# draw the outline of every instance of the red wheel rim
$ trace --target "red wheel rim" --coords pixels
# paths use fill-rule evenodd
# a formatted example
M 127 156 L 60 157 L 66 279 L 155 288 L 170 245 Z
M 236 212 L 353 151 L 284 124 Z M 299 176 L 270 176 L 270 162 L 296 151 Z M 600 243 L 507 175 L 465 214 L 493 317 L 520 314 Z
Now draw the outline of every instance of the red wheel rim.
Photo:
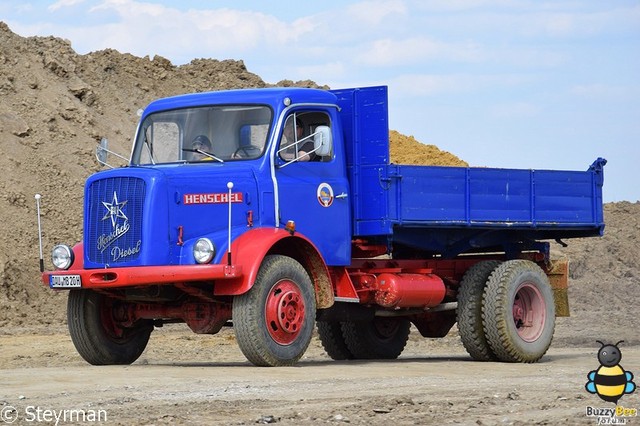
M 282 280 L 274 285 L 270 291 L 266 301 L 265 317 L 269 333 L 273 340 L 279 344 L 284 345 L 288 345 L 293 343 L 299 335 L 305 320 L 305 305 L 299 287 L 293 282 L 289 280 Z
M 532 342 L 537 340 L 543 332 L 546 320 L 546 304 L 540 292 L 537 287 L 530 283 L 524 283 L 519 286 L 516 292 L 513 305 L 513 319 L 518 334 L 525 342 Z

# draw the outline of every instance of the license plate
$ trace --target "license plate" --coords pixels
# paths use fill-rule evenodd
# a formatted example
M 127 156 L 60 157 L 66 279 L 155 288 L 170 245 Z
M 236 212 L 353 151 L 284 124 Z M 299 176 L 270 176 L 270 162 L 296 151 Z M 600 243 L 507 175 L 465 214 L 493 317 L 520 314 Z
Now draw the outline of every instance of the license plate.
M 50 275 L 50 288 L 81 288 L 81 275 Z

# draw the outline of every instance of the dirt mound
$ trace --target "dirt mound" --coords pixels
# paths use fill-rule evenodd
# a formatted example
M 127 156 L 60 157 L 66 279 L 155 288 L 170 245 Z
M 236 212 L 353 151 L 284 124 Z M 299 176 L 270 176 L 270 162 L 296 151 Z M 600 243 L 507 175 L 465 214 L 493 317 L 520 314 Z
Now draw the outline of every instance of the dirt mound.
M 398 164 L 423 165 L 444 166 L 456 166 L 467 167 L 469 164 L 447 151 L 443 151 L 433 145 L 422 144 L 412 136 L 405 136 L 394 130 L 390 130 L 390 154 L 391 162 Z
M 565 342 L 574 344 L 593 343 L 596 339 L 614 342 L 625 339 L 625 344 L 640 343 L 637 332 L 635 308 L 640 304 L 640 259 L 637 254 L 640 243 L 640 202 L 619 202 L 606 204 L 604 210 L 606 227 L 603 238 L 592 238 L 567 240 L 568 247 L 562 248 L 556 244 L 552 244 L 557 251 L 570 259 L 570 281 L 569 294 L 572 317 L 559 320 L 560 328 L 555 338 L 561 343 Z
M 108 135 L 113 151 L 128 152 L 137 120 L 137 111 L 154 99 L 184 93 L 237 88 L 256 88 L 273 86 L 247 70 L 243 62 L 231 60 L 195 59 L 186 65 L 176 66 L 161 56 L 139 58 L 110 49 L 78 55 L 67 41 L 53 37 L 21 37 L 13 33 L 6 24 L 0 22 L 0 150 L 0 168 L 6 172 L 0 175 L 0 209 L 3 217 L 0 230 L 0 325 L 28 325 L 34 323 L 58 323 L 64 320 L 64 302 L 67 296 L 46 290 L 39 282 L 37 227 L 34 194 L 42 193 L 42 209 L 43 239 L 47 252 L 55 243 L 80 241 L 82 233 L 82 207 L 83 187 L 86 177 L 99 170 L 93 154 L 97 140 Z M 287 80 L 274 84 L 285 86 L 319 87 L 309 80 L 296 82 Z
M 176 66 L 161 56 L 139 58 L 110 49 L 79 56 L 67 41 L 52 37 L 19 37 L 0 21 L 0 167 L 4 172 L 0 177 L 0 326 L 25 326 L 64 323 L 66 293 L 54 293 L 40 284 L 38 265 L 38 241 L 34 194 L 42 193 L 42 221 L 44 232 L 45 258 L 53 244 L 60 242 L 70 243 L 81 239 L 83 183 L 87 176 L 99 169 L 93 155 L 96 142 L 107 134 L 114 151 L 128 152 L 138 110 L 155 98 L 185 93 L 221 89 L 272 86 L 247 70 L 242 61 L 197 59 L 186 65 Z M 640 261 L 637 257 L 637 246 L 640 239 L 640 204 L 619 203 L 606 206 L 607 233 L 604 238 L 570 242 L 570 247 L 560 250 L 571 258 L 574 283 L 571 294 L 575 323 L 587 327 L 604 322 L 603 330 L 612 330 L 612 340 L 636 340 L 629 320 L 624 332 L 613 335 L 618 328 L 605 325 L 622 323 L 626 312 L 637 303 L 637 286 L 640 279 Z M 451 154 L 391 131 L 391 160 L 396 163 L 467 166 L 465 162 Z M 318 87 L 313 81 L 283 81 L 274 84 L 284 86 Z M 607 339 L 606 335 L 561 335 L 560 339 Z

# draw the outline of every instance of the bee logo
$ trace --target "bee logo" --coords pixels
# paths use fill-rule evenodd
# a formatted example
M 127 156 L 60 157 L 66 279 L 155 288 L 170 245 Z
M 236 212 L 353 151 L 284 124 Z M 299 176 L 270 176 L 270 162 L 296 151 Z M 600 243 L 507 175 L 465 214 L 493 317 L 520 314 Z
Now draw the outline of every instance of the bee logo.
M 630 394 L 634 392 L 636 388 L 633 378 L 633 373 L 624 370 L 620 364 L 622 356 L 618 345 L 624 341 L 620 341 L 614 345 L 609 344 L 607 345 L 600 341 L 596 341 L 602 345 L 598 353 L 598 359 L 601 364 L 599 368 L 588 373 L 588 381 L 585 385 L 586 390 L 590 393 L 598 395 L 602 400 L 615 403 L 625 394 Z

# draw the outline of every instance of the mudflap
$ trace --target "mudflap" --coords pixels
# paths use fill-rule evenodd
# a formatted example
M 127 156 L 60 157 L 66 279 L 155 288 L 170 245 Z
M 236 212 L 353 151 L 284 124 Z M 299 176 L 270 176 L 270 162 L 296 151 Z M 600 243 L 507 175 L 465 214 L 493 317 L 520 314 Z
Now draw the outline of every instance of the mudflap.
M 556 317 L 569 317 L 570 315 L 568 295 L 568 285 L 569 263 L 567 259 L 553 260 L 544 270 L 548 278 L 553 291 Z

